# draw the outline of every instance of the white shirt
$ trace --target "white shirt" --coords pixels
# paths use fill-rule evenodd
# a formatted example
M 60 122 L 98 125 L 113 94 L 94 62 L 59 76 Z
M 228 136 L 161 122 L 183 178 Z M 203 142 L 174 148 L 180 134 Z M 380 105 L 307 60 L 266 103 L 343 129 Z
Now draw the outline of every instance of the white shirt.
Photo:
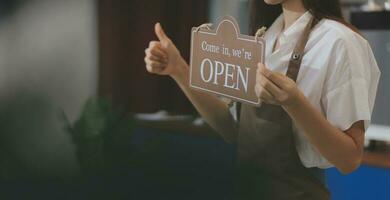
M 311 33 L 307 44 L 305 50 L 297 80 L 297 84 L 299 88 L 316 109 L 323 114 L 330 123 L 343 131 L 348 129 L 355 122 L 364 120 L 366 130 L 369 125 L 374 104 L 380 73 L 373 54 L 368 42 L 357 33 L 340 23 L 329 19 L 322 19 L 314 28 Z M 304 28 L 312 16 L 309 12 L 306 12 L 287 29 L 282 34 L 283 22 L 283 15 L 279 16 L 270 28 L 266 32 L 264 38 L 266 42 L 265 64 L 269 69 L 286 74 L 289 61 L 294 47 Z M 297 151 L 302 162 L 305 167 L 312 167 L 327 168 L 332 166 L 315 148 L 308 140 L 304 132 L 294 126 L 294 131 Z M 272 50 L 275 41 L 280 32 L 279 45 L 279 49 L 274 52 Z

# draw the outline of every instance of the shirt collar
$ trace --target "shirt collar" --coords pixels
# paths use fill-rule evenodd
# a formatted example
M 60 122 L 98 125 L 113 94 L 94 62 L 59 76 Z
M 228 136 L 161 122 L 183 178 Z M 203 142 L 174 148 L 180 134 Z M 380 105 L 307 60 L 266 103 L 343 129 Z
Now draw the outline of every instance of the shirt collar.
M 302 15 L 289 27 L 281 33 L 282 29 L 283 29 L 284 23 L 283 14 L 280 15 L 274 22 L 266 33 L 265 36 L 265 40 L 269 39 L 274 40 L 279 34 L 280 32 L 280 42 L 283 43 L 287 41 L 292 41 L 289 39 L 293 39 L 299 36 L 302 32 L 307 24 L 310 20 L 312 16 L 310 12 L 308 11 L 307 11 Z

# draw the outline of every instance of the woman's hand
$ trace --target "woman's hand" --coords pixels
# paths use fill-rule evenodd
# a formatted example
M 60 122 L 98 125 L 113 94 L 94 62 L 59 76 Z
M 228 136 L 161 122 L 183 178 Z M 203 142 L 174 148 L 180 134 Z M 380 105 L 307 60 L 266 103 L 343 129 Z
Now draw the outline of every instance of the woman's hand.
M 159 40 L 160 41 L 151 41 L 148 48 L 145 51 L 146 56 L 145 57 L 146 68 L 148 72 L 160 75 L 166 75 L 175 76 L 179 71 L 180 64 L 186 61 L 184 61 L 179 51 L 174 44 L 170 39 L 165 33 L 159 22 L 155 26 L 155 32 Z
M 288 77 L 280 73 L 274 72 L 266 68 L 265 64 L 259 63 L 258 66 L 256 78 L 256 83 L 255 90 L 256 94 L 260 99 L 262 101 L 269 104 L 273 104 L 277 105 L 286 106 L 292 105 L 298 102 L 303 95 L 299 89 L 294 81 Z

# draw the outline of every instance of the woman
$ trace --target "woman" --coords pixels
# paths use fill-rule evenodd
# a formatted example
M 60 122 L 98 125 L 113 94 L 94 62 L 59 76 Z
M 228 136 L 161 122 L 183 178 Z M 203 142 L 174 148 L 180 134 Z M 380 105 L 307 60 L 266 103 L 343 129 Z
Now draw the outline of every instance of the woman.
M 229 112 L 229 106 L 214 96 L 193 90 L 189 88 L 189 68 L 172 41 L 168 38 L 159 24 L 154 27 L 159 41 L 152 41 L 146 51 L 145 61 L 147 70 L 151 73 L 171 76 L 179 85 L 204 119 L 228 141 L 237 144 L 238 148 L 240 189 L 238 193 L 241 199 L 328 199 L 329 196 L 325 186 L 322 169 L 334 166 L 345 175 L 355 170 L 361 163 L 363 152 L 364 134 L 370 122 L 380 73 L 371 50 L 367 41 L 356 32 L 342 17 L 338 0 L 254 0 L 252 4 L 252 28 L 264 26 L 269 27 L 264 37 L 267 45 L 264 64 L 259 63 L 255 91 L 263 104 L 258 108 L 245 105 L 238 106 L 239 112 L 233 113 Z

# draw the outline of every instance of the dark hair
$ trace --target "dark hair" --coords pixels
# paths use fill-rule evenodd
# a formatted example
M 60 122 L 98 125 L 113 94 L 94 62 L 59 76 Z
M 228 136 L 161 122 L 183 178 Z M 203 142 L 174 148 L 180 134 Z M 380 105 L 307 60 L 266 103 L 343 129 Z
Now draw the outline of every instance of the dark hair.
M 302 0 L 302 2 L 306 10 L 307 10 L 318 20 L 325 18 L 331 19 L 339 22 L 347 26 L 353 30 L 357 32 L 357 29 L 347 22 L 345 20 L 342 14 L 341 9 L 340 0 Z M 282 12 L 282 8 L 281 4 L 275 5 L 269 5 L 264 2 L 264 0 L 250 0 L 251 17 L 251 21 L 250 28 L 252 33 L 255 33 L 257 29 L 263 26 L 270 27 L 275 20 Z

